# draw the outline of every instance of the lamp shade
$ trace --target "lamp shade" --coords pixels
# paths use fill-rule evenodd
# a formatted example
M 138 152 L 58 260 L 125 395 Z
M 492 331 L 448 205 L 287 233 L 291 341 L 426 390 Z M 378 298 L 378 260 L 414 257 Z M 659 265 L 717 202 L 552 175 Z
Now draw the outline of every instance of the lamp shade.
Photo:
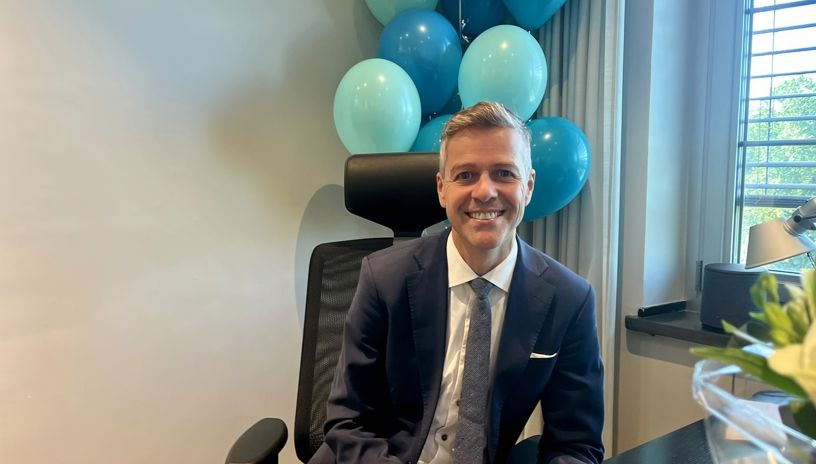
M 804 235 L 793 235 L 786 230 L 784 219 L 775 219 L 752 226 L 749 230 L 748 247 L 745 268 L 748 269 L 765 265 L 815 250 L 816 244 Z

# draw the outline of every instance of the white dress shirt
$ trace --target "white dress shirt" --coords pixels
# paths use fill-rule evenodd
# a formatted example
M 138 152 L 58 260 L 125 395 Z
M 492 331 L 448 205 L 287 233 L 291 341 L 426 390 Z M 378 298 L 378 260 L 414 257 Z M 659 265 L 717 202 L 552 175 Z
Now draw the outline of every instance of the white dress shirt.
M 468 310 L 471 299 L 476 297 L 468 282 L 479 277 L 465 262 L 454 245 L 450 234 L 447 241 L 448 281 L 449 285 L 448 317 L 447 338 L 440 393 L 430 430 L 419 460 L 419 464 L 446 464 L 452 462 L 452 447 L 456 435 L 459 408 L 458 403 L 461 393 L 467 336 L 469 325 L 469 315 Z M 514 238 L 510 253 L 502 262 L 482 276 L 495 286 L 489 294 L 492 315 L 491 322 L 491 344 L 489 374 L 492 389 L 496 359 L 511 281 L 517 258 L 517 244 Z

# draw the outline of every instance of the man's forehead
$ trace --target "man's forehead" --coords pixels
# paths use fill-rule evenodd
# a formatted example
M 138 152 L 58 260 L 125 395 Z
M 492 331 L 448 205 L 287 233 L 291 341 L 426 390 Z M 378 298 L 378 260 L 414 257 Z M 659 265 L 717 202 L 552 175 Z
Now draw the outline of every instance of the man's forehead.
M 491 127 L 473 126 L 471 127 L 463 128 L 450 137 L 449 140 L 455 140 L 459 138 L 467 138 L 490 137 L 495 136 L 496 133 L 513 133 L 520 136 L 519 131 L 512 127 Z
M 521 168 L 518 157 L 511 154 L 497 154 L 474 154 L 471 156 L 463 155 L 467 159 L 457 160 L 453 160 L 449 163 L 450 169 L 475 168 L 482 168 L 486 167 L 491 168 Z

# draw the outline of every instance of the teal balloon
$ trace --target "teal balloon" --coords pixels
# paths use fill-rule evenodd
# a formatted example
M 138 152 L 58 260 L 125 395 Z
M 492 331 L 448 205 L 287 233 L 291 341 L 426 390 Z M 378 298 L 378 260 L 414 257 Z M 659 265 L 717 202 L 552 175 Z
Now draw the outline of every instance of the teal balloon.
M 420 96 L 423 114 L 435 114 L 450 100 L 456 89 L 459 68 L 462 57 L 462 51 L 458 35 L 446 18 L 437 12 L 423 9 L 409 9 L 397 15 L 384 29 L 380 37 L 379 57 L 396 63 L 408 73 L 416 86 Z
M 368 8 L 381 24 L 386 25 L 398 14 L 408 9 L 415 8 L 420 8 L 424 9 L 435 10 L 437 6 L 438 0 L 365 0 Z
M 440 150 L 442 132 L 446 123 L 451 119 L 452 115 L 448 114 L 437 117 L 431 120 L 420 129 L 416 139 L 410 151 L 413 152 L 434 152 L 438 153 Z
M 564 4 L 566 0 L 503 0 L 505 5 L 515 20 L 518 25 L 528 30 L 537 29 L 547 22 Z
M 591 156 L 588 140 L 581 130 L 569 120 L 557 116 L 532 120 L 528 124 L 531 134 L 531 150 L 532 166 L 536 173 L 534 189 L 530 204 L 525 209 L 524 220 L 530 221 L 550 215 L 570 203 L 580 192 L 589 177 Z
M 419 94 L 410 77 L 401 67 L 387 60 L 376 58 L 362 61 L 351 68 L 340 81 L 335 95 L 333 111 L 335 126 L 342 143 L 351 154 L 393 152 L 404 152 L 409 150 L 415 139 L 420 126 L 421 110 Z
M 540 45 L 530 34 L 517 26 L 507 25 L 500 25 L 489 29 L 477 37 L 468 48 L 463 57 L 459 72 L 459 93 L 464 106 L 469 107 L 481 101 L 494 101 L 504 104 L 524 120 L 529 119 L 541 103 L 547 83 L 547 69 L 546 60 Z

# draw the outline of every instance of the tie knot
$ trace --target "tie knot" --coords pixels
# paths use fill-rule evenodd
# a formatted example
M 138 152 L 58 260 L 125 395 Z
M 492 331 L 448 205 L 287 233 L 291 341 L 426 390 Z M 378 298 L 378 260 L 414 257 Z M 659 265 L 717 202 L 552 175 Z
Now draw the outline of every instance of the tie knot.
M 478 299 L 486 299 L 493 286 L 490 282 L 483 278 L 479 277 L 470 281 L 469 284 L 473 290 Z

